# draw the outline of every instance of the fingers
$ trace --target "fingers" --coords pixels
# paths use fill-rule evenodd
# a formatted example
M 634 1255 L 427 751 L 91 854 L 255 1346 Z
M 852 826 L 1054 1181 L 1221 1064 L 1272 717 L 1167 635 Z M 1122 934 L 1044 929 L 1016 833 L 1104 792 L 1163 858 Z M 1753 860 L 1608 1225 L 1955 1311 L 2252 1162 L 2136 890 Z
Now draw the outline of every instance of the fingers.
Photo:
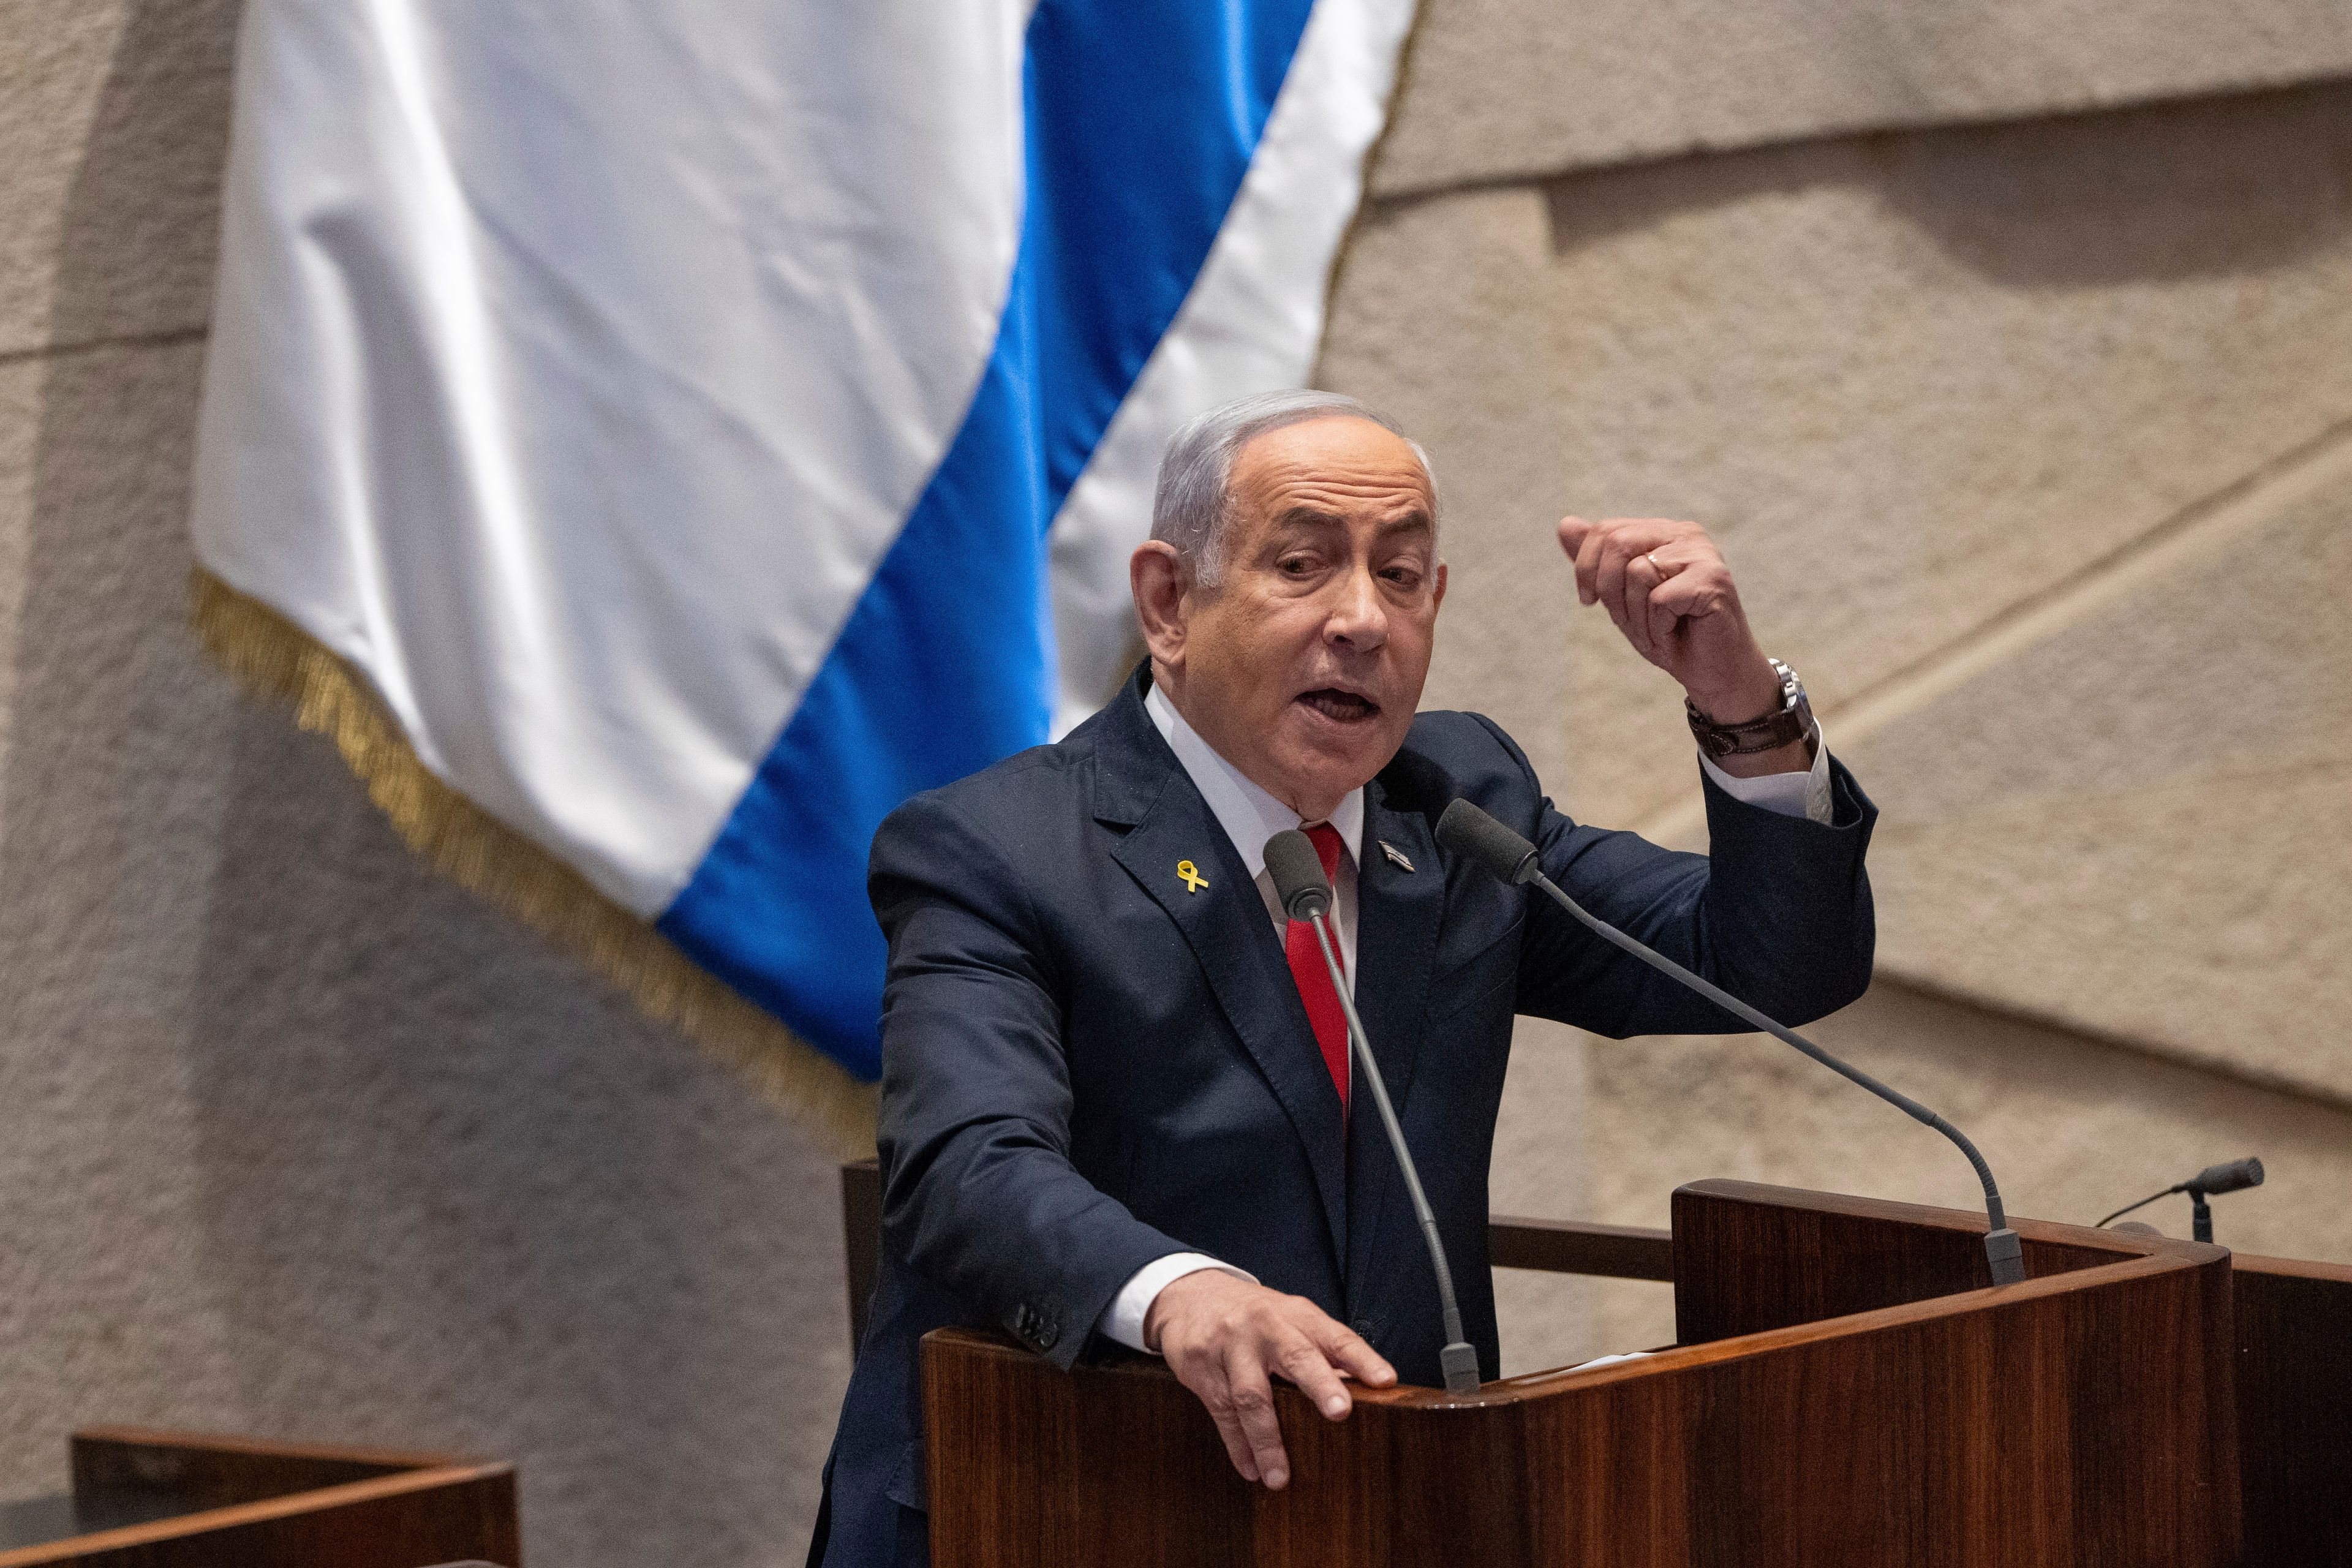
M 1607 530 L 1598 525 L 1591 525 L 1581 535 L 1572 557 L 1580 602 L 1588 606 L 1600 601 L 1598 575 L 1601 556 L 1608 539 Z
M 1249 1453 L 1255 1475 L 1249 1468 L 1243 1471 L 1245 1479 L 1259 1479 L 1270 1489 L 1278 1490 L 1287 1484 L 1288 1468 L 1270 1384 L 1255 1346 L 1237 1345 L 1230 1350 L 1226 1358 L 1229 1407 Z
M 1558 531 L 1562 547 L 1572 558 L 1581 603 L 1601 605 L 1630 645 L 1650 662 L 1677 676 L 1704 679 L 1714 661 L 1706 651 L 1717 642 L 1738 642 L 1744 627 L 1697 627 L 1695 622 L 1729 611 L 1727 621 L 1740 621 L 1727 568 L 1707 532 L 1696 522 L 1655 518 L 1585 519 L 1572 516 L 1561 519 Z
M 1202 1394 L 1203 1405 L 1210 1413 L 1234 1469 L 1245 1481 L 1257 1482 L 1262 1477 L 1254 1451 L 1228 1396 L 1221 1392 L 1216 1399 Z
M 1181 1383 L 1194 1394 L 1212 1418 L 1234 1469 L 1246 1480 L 1255 1482 L 1263 1478 L 1256 1446 L 1245 1426 L 1234 1394 L 1233 1348 L 1202 1343 L 1171 1347 L 1168 1361 Z
M 1595 526 L 1591 521 L 1576 516 L 1563 517 L 1558 527 L 1558 537 L 1562 549 L 1573 566 L 1579 563 L 1583 543 Z M 1579 569 L 1578 579 L 1580 602 L 1589 605 L 1593 601 L 1584 591 L 1586 586 L 1582 572 Z
M 1599 550 L 1596 570 L 1596 585 L 1599 600 L 1621 633 L 1632 638 L 1626 598 L 1631 558 L 1622 534 L 1605 539 Z
M 1670 665 L 1678 649 L 1678 637 L 1686 629 L 1684 621 L 1685 611 L 1678 606 L 1689 598 L 1686 594 L 1673 587 L 1674 578 L 1670 577 L 1648 596 L 1646 609 L 1649 647 L 1643 651 L 1655 662 Z
M 1661 625 L 1671 627 L 1680 620 L 1707 616 L 1724 609 L 1728 595 L 1728 576 L 1719 560 L 1701 561 L 1678 568 L 1672 555 L 1663 550 L 1658 553 L 1666 575 L 1647 595 L 1654 639 L 1663 642 L 1656 630 Z
M 1365 1340 L 1339 1323 L 1327 1318 L 1328 1334 L 1322 1348 L 1330 1363 L 1368 1387 L 1388 1387 L 1397 1380 L 1394 1369 Z
M 1600 602 L 1607 608 L 1617 629 L 1645 658 L 1653 657 L 1650 609 L 1650 596 L 1668 574 L 1652 552 L 1664 547 L 1653 530 L 1674 525 L 1638 520 L 1608 533 L 1599 550 L 1595 578 Z
M 1277 1375 L 1298 1387 L 1328 1420 L 1341 1420 L 1352 1410 L 1353 1398 L 1345 1380 L 1349 1375 L 1370 1387 L 1393 1384 L 1395 1371 L 1365 1341 L 1308 1301 L 1226 1276 L 1202 1273 L 1192 1289 L 1180 1292 L 1181 1279 L 1164 1289 L 1154 1314 L 1166 1310 L 1158 1339 L 1171 1369 L 1210 1413 L 1237 1474 L 1275 1489 L 1286 1486 L 1291 1472 L 1281 1435 L 1273 1380 Z
M 1340 1420 L 1349 1412 L 1352 1402 L 1340 1377 L 1322 1348 L 1300 1334 L 1287 1341 L 1279 1351 L 1276 1363 L 1282 1374 L 1307 1394 L 1327 1419 Z
M 1629 560 L 1625 570 L 1624 615 L 1619 625 L 1625 637 L 1645 658 L 1655 658 L 1658 637 L 1653 618 L 1654 591 L 1663 586 L 1668 576 L 1653 552 L 1645 552 Z M 1667 625 L 1670 630 L 1673 617 L 1667 616 Z
M 1558 528 L 1560 543 L 1573 560 L 1580 603 L 1603 605 L 1621 629 L 1626 628 L 1628 568 L 1648 552 L 1662 547 L 1695 525 L 1659 519 L 1606 519 L 1595 521 L 1571 516 L 1563 519 Z

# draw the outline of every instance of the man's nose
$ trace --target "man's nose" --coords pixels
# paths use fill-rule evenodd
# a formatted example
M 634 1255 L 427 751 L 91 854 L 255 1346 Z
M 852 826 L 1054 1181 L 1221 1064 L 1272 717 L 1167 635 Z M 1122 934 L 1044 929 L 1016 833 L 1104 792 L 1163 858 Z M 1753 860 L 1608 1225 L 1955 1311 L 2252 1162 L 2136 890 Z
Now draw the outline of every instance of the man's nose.
M 1325 622 L 1325 638 L 1359 652 L 1375 650 L 1386 641 L 1386 605 L 1380 594 L 1378 582 L 1367 565 L 1346 573 L 1333 589 L 1334 597 Z

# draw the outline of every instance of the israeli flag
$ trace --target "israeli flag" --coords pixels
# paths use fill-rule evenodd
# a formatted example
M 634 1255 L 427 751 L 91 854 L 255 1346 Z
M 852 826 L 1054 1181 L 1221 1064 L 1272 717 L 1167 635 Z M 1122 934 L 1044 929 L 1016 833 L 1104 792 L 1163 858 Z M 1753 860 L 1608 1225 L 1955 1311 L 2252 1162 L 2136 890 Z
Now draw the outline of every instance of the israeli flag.
M 201 601 L 254 613 L 215 644 L 298 675 L 313 714 L 345 680 L 383 717 L 383 735 L 344 746 L 415 840 L 473 844 L 443 863 L 493 889 L 502 843 L 563 868 L 519 908 L 562 929 L 566 882 L 728 986 L 855 1081 L 877 1079 L 883 944 L 863 892 L 870 836 L 898 802 L 1046 739 L 1107 698 L 1133 654 L 1125 560 L 1146 532 L 1158 451 L 1181 419 L 1233 396 L 1303 383 L 1318 342 L 1327 280 L 1381 120 L 1412 0 L 250 0 L 243 22 L 219 288 L 202 417 L 194 521 Z M 484 832 L 425 822 L 442 788 Z M 625 974 L 654 972 L 609 935 L 589 944 Z

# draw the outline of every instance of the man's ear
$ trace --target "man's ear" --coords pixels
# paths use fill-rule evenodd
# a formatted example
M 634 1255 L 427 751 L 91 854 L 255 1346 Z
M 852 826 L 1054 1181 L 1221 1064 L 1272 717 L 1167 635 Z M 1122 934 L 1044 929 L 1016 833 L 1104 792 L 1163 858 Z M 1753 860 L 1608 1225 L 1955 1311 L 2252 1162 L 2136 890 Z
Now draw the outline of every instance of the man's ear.
M 1188 575 L 1173 546 L 1162 541 L 1150 540 L 1139 546 L 1130 558 L 1130 587 L 1144 640 L 1154 662 L 1171 668 L 1181 668 L 1185 640 L 1185 592 Z

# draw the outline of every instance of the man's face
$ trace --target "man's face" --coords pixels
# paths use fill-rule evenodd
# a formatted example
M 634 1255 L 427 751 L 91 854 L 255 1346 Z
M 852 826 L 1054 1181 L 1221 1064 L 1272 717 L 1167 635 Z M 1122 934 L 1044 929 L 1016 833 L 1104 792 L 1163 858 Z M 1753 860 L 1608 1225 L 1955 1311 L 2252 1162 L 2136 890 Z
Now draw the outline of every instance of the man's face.
M 1216 587 L 1190 586 L 1180 596 L 1172 658 L 1160 658 L 1174 700 L 1203 738 L 1240 771 L 1311 821 L 1328 814 L 1342 795 L 1367 783 L 1398 751 L 1412 721 L 1428 668 L 1445 576 L 1435 552 L 1433 498 L 1419 460 L 1405 441 L 1368 420 L 1337 416 L 1290 426 L 1255 437 L 1236 456 L 1230 478 L 1232 503 L 1222 575 Z

